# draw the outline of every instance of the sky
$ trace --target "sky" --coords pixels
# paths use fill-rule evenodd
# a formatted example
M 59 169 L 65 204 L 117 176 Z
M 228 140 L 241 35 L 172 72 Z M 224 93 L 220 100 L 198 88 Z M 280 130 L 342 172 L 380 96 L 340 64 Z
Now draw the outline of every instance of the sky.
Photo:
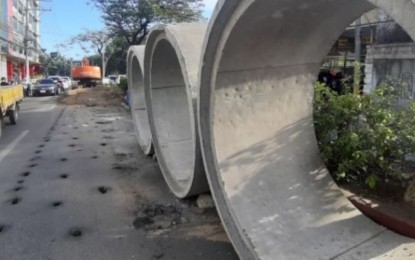
M 94 53 L 85 53 L 78 45 L 70 45 L 68 44 L 71 38 L 76 35 L 85 31 L 85 29 L 92 30 L 104 29 L 104 24 L 97 9 L 91 5 L 86 4 L 90 1 L 84 0 L 52 0 L 50 1 L 41 1 L 42 9 L 48 9 L 51 11 L 41 11 L 41 47 L 45 49 L 48 53 L 57 51 L 65 57 L 79 60 L 86 55 L 90 55 Z M 202 14 L 209 19 L 216 4 L 217 0 L 203 0 L 205 6 Z

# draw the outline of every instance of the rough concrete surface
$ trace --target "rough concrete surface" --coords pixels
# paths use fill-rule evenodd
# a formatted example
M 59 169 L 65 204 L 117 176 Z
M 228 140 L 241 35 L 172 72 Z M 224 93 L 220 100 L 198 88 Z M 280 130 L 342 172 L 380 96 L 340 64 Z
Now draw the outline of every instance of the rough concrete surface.
M 320 63 L 344 29 L 358 17 L 376 6 L 383 8 L 415 39 L 415 2 L 407 0 L 336 0 L 294 1 L 272 0 L 220 0 L 210 22 L 205 41 L 201 65 L 201 80 L 199 106 L 199 125 L 203 154 L 211 190 L 223 222 L 241 259 L 360 259 L 393 257 L 397 259 L 411 259 L 415 250 L 414 241 L 397 235 L 380 227 L 366 218 L 345 198 L 331 178 L 319 156 L 313 125 L 313 84 L 320 67 Z
M 152 155 L 154 152 L 151 133 L 148 118 L 147 107 L 144 90 L 144 59 L 145 45 L 135 46 L 131 46 L 128 51 L 127 60 L 127 74 L 130 97 L 129 97 L 131 113 L 135 127 L 135 130 L 138 142 L 141 148 L 146 155 Z
M 115 107 L 93 107 L 75 106 L 71 107 L 55 106 L 55 98 L 44 97 L 26 99 L 22 107 L 19 125 L 6 127 L 0 143 L 0 151 L 8 151 L 6 156 L 0 162 L 0 260 L 88 259 L 238 259 L 214 211 L 201 211 L 195 207 L 195 199 L 177 200 L 169 191 L 155 162 L 141 153 L 136 142 L 132 120 L 125 110 Z M 11 142 L 16 144 L 13 149 Z
M 145 69 L 144 83 L 151 132 L 158 161 L 166 181 L 171 190 L 177 197 L 182 198 L 202 193 L 209 190 L 201 155 L 197 126 L 196 112 L 198 89 L 198 72 L 203 41 L 208 24 L 202 23 L 193 23 L 189 24 L 179 24 L 154 27 L 150 33 L 147 40 L 144 65 Z

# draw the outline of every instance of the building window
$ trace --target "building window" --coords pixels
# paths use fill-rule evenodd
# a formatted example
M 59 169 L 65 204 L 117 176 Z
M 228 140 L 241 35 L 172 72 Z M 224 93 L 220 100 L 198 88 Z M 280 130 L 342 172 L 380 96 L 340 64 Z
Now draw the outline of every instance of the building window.
M 24 27 L 22 22 L 19 22 L 19 26 L 18 24 L 19 28 L 19 30 L 18 30 L 20 34 L 23 34 L 24 30 Z
M 18 31 L 18 23 L 17 18 L 13 16 L 13 30 L 16 34 Z
M 24 12 L 23 8 L 23 4 L 19 1 L 18 4 L 18 9 L 19 13 L 23 14 Z

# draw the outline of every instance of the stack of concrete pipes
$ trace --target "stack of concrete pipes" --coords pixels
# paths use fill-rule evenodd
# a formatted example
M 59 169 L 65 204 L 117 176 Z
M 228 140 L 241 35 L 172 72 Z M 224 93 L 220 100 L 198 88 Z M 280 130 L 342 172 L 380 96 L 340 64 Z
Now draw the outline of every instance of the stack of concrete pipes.
M 313 125 L 313 84 L 322 60 L 344 29 L 362 14 L 377 7 L 384 9 L 415 39 L 415 2 L 410 0 L 233 0 L 219 0 L 209 24 L 174 24 L 155 26 L 149 35 L 145 46 L 132 46 L 128 53 L 128 75 L 131 94 L 131 107 L 140 146 L 147 155 L 155 152 L 163 175 L 172 192 L 178 197 L 182 198 L 210 191 L 227 232 L 241 259 L 362 259 L 390 257 L 397 259 L 410 259 L 410 255 L 415 253 L 414 241 L 391 232 L 370 221 L 352 206 L 330 177 L 319 156 Z

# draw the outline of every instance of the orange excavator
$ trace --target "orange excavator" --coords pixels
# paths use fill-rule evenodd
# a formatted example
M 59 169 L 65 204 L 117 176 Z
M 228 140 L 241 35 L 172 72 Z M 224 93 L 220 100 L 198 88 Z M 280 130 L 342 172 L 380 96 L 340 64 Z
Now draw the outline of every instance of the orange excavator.
M 100 67 L 96 66 L 90 66 L 89 64 L 89 60 L 86 58 L 84 58 L 81 66 L 76 67 L 72 69 L 72 76 L 73 80 L 78 80 L 80 85 L 87 87 L 94 87 L 96 86 L 96 82 L 100 80 L 101 78 L 101 71 Z

